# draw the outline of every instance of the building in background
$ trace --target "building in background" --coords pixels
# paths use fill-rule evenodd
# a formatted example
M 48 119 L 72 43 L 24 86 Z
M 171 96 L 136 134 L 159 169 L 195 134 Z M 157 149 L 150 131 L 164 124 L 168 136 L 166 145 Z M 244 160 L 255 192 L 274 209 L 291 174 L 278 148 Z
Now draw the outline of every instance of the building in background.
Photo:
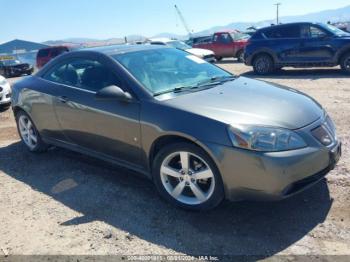
M 28 63 L 34 65 L 37 51 L 42 48 L 48 47 L 48 45 L 27 41 L 15 39 L 11 41 L 4 43 L 0 45 L 0 56 L 12 56 L 22 61 L 23 62 Z

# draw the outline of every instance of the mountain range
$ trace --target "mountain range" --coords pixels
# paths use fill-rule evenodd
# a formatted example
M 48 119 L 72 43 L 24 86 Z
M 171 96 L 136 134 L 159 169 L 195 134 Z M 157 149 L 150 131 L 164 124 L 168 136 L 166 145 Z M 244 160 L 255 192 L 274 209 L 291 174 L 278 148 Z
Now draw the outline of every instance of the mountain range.
M 293 16 L 285 16 L 280 18 L 281 23 L 300 22 L 321 22 L 325 23 L 329 21 L 333 23 L 334 22 L 339 22 L 350 21 L 350 5 L 345 7 L 341 8 L 312 13 L 307 14 L 303 15 Z M 258 28 L 268 26 L 277 22 L 274 18 L 270 20 L 267 20 L 255 22 L 237 22 L 231 23 L 227 25 L 221 26 L 216 26 L 209 29 L 194 33 L 196 35 L 208 35 L 220 30 L 229 29 L 235 29 L 245 31 L 248 27 L 253 26 Z
M 350 22 L 350 5 L 341 8 L 311 13 L 303 15 L 293 16 L 286 16 L 279 18 L 282 23 L 311 21 L 309 22 L 321 22 L 325 23 L 329 21 L 332 22 L 342 22 L 346 21 Z M 118 38 L 105 39 L 105 40 L 86 38 L 70 38 L 61 40 L 47 41 L 42 44 L 52 45 L 69 44 L 76 45 L 93 46 L 100 45 L 119 44 L 125 42 L 125 38 L 118 37 Z M 245 31 L 248 27 L 253 26 L 258 28 L 261 27 L 268 26 L 277 22 L 273 19 L 269 20 L 246 22 L 235 22 L 225 25 L 214 26 L 214 27 L 201 31 L 195 33 L 192 35 L 198 36 L 205 35 L 209 35 L 217 31 L 228 29 L 237 29 L 243 31 Z M 181 39 L 186 39 L 189 35 L 182 35 L 174 34 L 170 32 L 166 32 L 155 35 L 149 38 L 157 38 L 161 37 Z M 148 37 L 141 35 L 131 35 L 126 37 L 128 42 L 143 41 Z

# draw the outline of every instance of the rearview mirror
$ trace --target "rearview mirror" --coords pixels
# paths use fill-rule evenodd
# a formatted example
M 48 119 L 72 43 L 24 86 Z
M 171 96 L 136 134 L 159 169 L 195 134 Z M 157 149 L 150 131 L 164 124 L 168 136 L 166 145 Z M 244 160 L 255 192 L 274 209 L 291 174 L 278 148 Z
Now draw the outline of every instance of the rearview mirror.
M 113 85 L 112 86 L 108 86 L 104 88 L 103 88 L 96 93 L 96 99 L 103 100 L 109 100 L 113 99 L 123 101 L 129 101 L 133 98 L 132 97 L 128 92 L 124 92 L 120 87 Z

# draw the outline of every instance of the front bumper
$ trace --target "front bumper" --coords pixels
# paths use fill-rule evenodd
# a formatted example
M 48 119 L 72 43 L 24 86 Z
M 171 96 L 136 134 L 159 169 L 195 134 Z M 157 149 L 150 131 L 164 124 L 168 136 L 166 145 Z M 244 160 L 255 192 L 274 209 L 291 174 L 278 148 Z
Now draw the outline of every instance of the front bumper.
M 226 146 L 208 143 L 206 144 L 214 156 L 222 177 L 225 189 L 226 198 L 233 201 L 242 200 L 280 200 L 296 194 L 308 188 L 324 178 L 328 172 L 334 168 L 341 155 L 341 142 L 337 141 L 330 147 L 326 147 L 321 145 L 307 133 L 316 126 L 319 122 L 311 125 L 298 131 L 299 134 L 309 136 L 308 147 L 296 150 L 269 153 L 248 151 Z
M 204 60 L 209 63 L 213 63 L 216 62 L 215 55 L 214 54 L 212 55 L 208 55 L 203 57 Z
M 2 91 L 0 91 L 0 105 L 6 105 L 11 103 L 11 89 L 9 85 L 4 85 L 6 86 L 1 86 Z

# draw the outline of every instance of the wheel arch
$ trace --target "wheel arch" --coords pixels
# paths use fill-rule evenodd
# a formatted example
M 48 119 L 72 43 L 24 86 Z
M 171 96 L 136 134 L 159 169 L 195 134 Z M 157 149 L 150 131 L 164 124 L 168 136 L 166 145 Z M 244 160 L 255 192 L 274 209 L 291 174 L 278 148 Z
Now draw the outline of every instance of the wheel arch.
M 340 64 L 343 57 L 345 55 L 350 53 L 350 45 L 349 45 L 345 47 L 340 50 L 337 56 L 337 59 L 336 60 L 338 64 Z
M 19 113 L 18 112 L 22 111 L 29 115 L 31 117 L 29 113 L 28 114 L 28 110 L 25 110 L 22 106 L 16 105 L 12 107 L 13 112 L 15 116 Z
M 154 159 L 161 149 L 168 145 L 172 144 L 181 143 L 186 143 L 191 144 L 199 148 L 205 152 L 211 159 L 215 165 L 215 167 L 218 171 L 220 174 L 220 170 L 219 170 L 217 161 L 214 154 L 213 153 L 205 144 L 198 140 L 191 137 L 185 136 L 178 134 L 166 134 L 159 137 L 154 141 L 153 142 L 150 148 L 148 155 L 148 162 L 151 172 L 152 173 Z
M 252 58 L 251 59 L 251 63 L 253 64 L 256 58 L 260 55 L 266 55 L 270 57 L 273 61 L 274 63 L 278 63 L 276 56 L 271 52 L 267 50 L 260 50 L 253 54 Z

